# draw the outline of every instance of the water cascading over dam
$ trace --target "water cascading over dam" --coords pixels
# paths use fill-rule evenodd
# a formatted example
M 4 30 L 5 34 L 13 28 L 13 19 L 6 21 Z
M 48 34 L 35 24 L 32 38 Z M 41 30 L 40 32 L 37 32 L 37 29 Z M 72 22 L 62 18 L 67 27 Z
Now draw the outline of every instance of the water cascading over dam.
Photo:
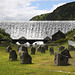
M 51 36 L 59 30 L 60 30 L 64 33 L 65 33 L 75 28 L 75 21 L 32 21 L 18 22 L 20 21 L 17 22 L 13 21 L 15 22 L 10 21 L 12 22 L 0 22 L 0 28 L 6 29 L 5 30 L 6 32 L 10 34 L 10 35 L 13 39 L 17 39 L 23 36 L 28 39 L 42 39 L 46 37 L 47 36 L 49 36 L 51 39 Z

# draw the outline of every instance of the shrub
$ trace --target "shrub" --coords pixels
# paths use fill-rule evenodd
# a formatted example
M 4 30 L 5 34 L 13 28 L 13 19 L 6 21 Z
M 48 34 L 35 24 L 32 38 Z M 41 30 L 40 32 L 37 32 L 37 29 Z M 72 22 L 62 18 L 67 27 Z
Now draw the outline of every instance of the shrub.
M 0 45 L 3 46 L 8 46 L 10 44 L 11 40 L 10 35 L 9 34 L 5 32 L 5 30 L 0 28 L 0 40 L 6 39 L 6 41 L 0 41 Z

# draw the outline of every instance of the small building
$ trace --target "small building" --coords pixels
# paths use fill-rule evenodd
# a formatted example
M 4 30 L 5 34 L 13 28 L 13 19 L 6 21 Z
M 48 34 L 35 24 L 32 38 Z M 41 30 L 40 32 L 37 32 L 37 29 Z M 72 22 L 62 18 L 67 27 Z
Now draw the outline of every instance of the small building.
M 47 36 L 47 37 L 44 38 L 44 40 L 52 41 L 51 40 L 51 38 Z
M 19 43 L 22 44 L 26 43 L 26 38 L 23 36 L 19 38 Z
M 52 36 L 52 40 L 54 41 L 59 40 L 66 37 L 66 35 L 62 32 L 60 30 L 53 35 Z
M 47 36 L 43 39 L 46 40 L 44 43 L 49 43 L 53 40 L 49 37 Z

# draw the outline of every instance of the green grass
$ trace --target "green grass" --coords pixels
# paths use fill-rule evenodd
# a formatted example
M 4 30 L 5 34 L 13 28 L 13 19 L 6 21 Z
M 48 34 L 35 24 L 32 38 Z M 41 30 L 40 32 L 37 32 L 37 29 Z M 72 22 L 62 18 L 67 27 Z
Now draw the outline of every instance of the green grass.
M 0 47 L 0 75 L 61 75 L 59 74 L 64 75 L 75 75 L 75 51 L 70 52 L 70 53 L 73 58 L 69 60 L 69 64 L 70 64 L 72 65 L 64 66 L 55 66 L 54 61 L 54 55 L 50 55 L 49 51 L 50 50 L 46 51 L 45 55 L 43 52 L 43 54 L 39 52 L 37 52 L 37 50 L 35 55 L 31 55 L 30 53 L 30 47 L 29 50 L 29 54 L 30 54 L 32 58 L 32 64 L 20 64 L 20 60 L 17 49 L 16 47 L 13 47 L 14 50 L 16 50 L 18 57 L 18 61 L 9 61 L 9 53 L 6 52 L 6 47 Z M 58 47 L 57 48 L 55 45 L 54 50 L 57 51 Z M 66 42 L 64 45 L 67 47 L 67 46 Z

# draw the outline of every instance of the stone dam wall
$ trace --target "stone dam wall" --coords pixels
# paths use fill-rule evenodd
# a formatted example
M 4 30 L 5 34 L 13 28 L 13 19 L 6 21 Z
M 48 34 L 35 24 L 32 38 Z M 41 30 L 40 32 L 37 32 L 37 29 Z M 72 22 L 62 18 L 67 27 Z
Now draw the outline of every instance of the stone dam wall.
M 5 30 L 6 32 L 10 34 L 10 35 L 13 39 L 17 39 L 23 36 L 28 39 L 42 39 L 46 37 L 47 36 L 49 36 L 51 38 L 53 34 L 57 32 L 59 30 L 60 30 L 64 33 L 68 33 L 67 32 L 74 29 L 75 27 L 75 21 L 24 21 L 26 22 L 22 21 L 24 22 L 16 21 L 17 22 L 13 21 L 14 22 L 10 21 L 12 22 L 0 22 L 0 28 L 6 29 Z

